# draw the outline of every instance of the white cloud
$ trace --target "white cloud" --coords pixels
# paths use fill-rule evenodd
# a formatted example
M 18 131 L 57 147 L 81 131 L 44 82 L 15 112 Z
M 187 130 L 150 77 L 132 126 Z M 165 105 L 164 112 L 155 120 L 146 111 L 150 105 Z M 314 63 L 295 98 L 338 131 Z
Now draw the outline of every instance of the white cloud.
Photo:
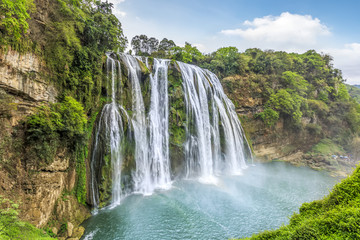
M 120 18 L 124 18 L 127 14 L 126 12 L 119 10 L 121 9 L 120 4 L 126 1 L 124 0 L 110 0 L 110 2 L 114 4 L 114 8 L 113 8 L 112 12 L 116 17 Z
M 350 43 L 352 44 L 347 44 L 342 48 L 338 48 L 323 50 L 323 52 L 326 52 L 330 54 L 334 59 L 334 66 L 342 70 L 344 78 L 347 79 L 347 83 L 352 84 L 360 84 L 360 43 Z
M 126 12 L 122 11 L 121 12 L 118 8 L 114 8 L 113 10 L 113 14 L 117 17 L 119 18 L 123 18 L 128 14 Z
M 261 47 L 270 48 L 295 49 L 303 49 L 311 47 L 317 44 L 319 37 L 331 35 L 330 31 L 326 25 L 322 24 L 318 18 L 314 18 L 309 15 L 304 15 L 292 14 L 288 12 L 284 12 L 279 16 L 267 16 L 260 18 L 256 18 L 252 21 L 247 20 L 243 23 L 244 27 L 242 28 L 226 30 L 222 30 L 221 33 L 228 36 L 238 36 L 246 41 L 250 41 Z
M 196 43 L 191 45 L 194 46 L 201 52 L 205 52 L 207 50 L 206 46 L 200 43 Z

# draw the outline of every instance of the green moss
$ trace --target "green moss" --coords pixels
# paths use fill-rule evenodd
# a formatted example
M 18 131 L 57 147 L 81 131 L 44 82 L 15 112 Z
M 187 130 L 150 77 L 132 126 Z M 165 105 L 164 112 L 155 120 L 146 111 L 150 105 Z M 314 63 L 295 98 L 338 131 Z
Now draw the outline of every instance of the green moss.
M 23 239 L 37 239 L 42 240 L 53 239 L 45 232 L 35 227 L 29 223 L 22 221 L 18 218 L 19 213 L 18 209 L 19 205 L 8 199 L 4 198 L 0 195 L 0 240 Z
M 319 143 L 314 146 L 313 147 L 311 151 L 312 153 L 324 155 L 342 154 L 346 153 L 345 152 L 342 147 L 334 143 L 332 140 L 328 139 L 322 139 Z
M 169 123 L 170 137 L 169 141 L 170 145 L 170 153 L 171 165 L 172 171 L 174 175 L 180 174 L 181 169 L 183 169 L 184 159 L 184 152 L 183 145 L 186 139 L 185 128 L 187 124 L 186 113 L 184 101 L 184 93 L 182 87 L 182 77 L 180 72 L 177 68 L 176 62 L 172 61 L 169 67 L 168 74 L 168 85 L 169 103 L 170 107 L 169 112 Z
M 75 165 L 77 180 L 76 179 L 76 184 L 74 188 L 75 195 L 79 203 L 86 205 L 86 197 L 87 193 L 86 188 L 86 166 L 85 162 L 88 155 L 88 151 L 87 146 L 82 145 L 84 146 L 79 145 L 77 148 L 75 155 L 76 159 L 76 163 Z
M 112 187 L 112 173 L 111 158 L 110 154 L 106 154 L 103 158 L 103 164 L 101 170 L 101 181 L 98 187 L 99 187 L 99 197 L 100 207 L 104 207 L 104 206 L 108 205 L 111 199 Z
M 245 116 L 239 116 L 240 121 L 243 127 L 243 130 L 245 137 L 245 139 L 249 145 L 251 152 L 254 153 L 253 144 L 253 143 L 250 136 L 249 131 L 248 133 L 247 128 L 244 128 L 244 125 L 245 127 L 247 121 L 249 121 L 249 119 Z

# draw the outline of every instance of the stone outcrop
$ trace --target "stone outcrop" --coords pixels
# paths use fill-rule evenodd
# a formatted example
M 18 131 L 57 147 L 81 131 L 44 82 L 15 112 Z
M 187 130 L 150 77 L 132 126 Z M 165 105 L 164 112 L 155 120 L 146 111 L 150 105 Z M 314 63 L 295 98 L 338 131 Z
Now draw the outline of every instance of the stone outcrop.
M 32 223 L 38 227 L 42 227 L 46 225 L 51 216 L 52 216 L 56 201 L 59 199 L 64 188 L 66 180 L 64 173 L 60 172 L 40 172 L 35 174 L 35 176 L 31 178 L 32 182 L 31 186 L 25 186 L 31 189 L 32 193 L 26 195 L 24 210 L 25 213 L 24 218 Z
M 53 85 L 45 81 L 42 76 L 44 72 L 44 63 L 35 55 L 31 53 L 27 53 L 22 55 L 15 51 L 9 49 L 1 53 L 0 54 L 0 87 L 6 91 L 30 100 L 35 101 L 56 102 L 57 91 Z

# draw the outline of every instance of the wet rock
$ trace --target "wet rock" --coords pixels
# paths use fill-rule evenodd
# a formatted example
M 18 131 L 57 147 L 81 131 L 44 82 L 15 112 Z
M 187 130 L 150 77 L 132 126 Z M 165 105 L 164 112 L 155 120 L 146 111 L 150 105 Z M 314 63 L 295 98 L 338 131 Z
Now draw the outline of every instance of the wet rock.
M 78 227 L 74 229 L 72 237 L 81 238 L 85 231 L 85 228 L 81 226 L 79 227 Z
M 70 222 L 68 222 L 67 225 L 67 233 L 68 237 L 71 237 L 73 234 L 74 225 Z

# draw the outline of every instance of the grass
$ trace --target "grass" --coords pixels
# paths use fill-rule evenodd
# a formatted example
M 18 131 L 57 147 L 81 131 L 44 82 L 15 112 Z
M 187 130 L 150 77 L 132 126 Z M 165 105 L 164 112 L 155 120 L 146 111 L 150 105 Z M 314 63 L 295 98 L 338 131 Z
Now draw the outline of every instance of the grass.
M 343 154 L 345 153 L 344 149 L 340 146 L 334 143 L 332 140 L 328 139 L 322 139 L 319 143 L 314 146 L 311 151 L 312 152 L 316 154 L 326 155 L 333 154 Z

